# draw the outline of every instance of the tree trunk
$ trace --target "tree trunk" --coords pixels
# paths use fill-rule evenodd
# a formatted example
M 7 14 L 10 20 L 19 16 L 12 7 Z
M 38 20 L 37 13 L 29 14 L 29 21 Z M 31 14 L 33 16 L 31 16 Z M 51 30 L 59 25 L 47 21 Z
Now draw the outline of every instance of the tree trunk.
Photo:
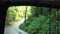
M 27 11 L 27 7 L 26 5 L 25 14 L 25 23 L 26 21 L 26 17 Z

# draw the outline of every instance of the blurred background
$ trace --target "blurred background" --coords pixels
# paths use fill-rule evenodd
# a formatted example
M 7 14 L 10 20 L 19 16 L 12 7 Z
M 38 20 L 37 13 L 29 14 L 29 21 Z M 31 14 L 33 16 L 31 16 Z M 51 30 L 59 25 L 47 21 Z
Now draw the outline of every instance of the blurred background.
M 19 28 L 17 25 L 18 28 L 28 33 L 29 34 L 59 34 L 60 32 L 60 9 L 54 8 L 43 7 L 31 6 L 12 6 L 8 8 L 6 17 L 5 28 L 10 27 L 12 24 L 12 26 L 15 25 L 19 24 Z M 20 21 L 22 20 L 25 20 L 21 22 Z M 23 18 L 24 18 L 25 19 L 23 19 Z

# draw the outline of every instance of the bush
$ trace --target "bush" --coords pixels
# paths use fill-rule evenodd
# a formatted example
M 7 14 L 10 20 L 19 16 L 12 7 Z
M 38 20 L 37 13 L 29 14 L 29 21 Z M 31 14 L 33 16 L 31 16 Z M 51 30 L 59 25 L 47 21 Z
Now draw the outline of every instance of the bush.
M 39 33 L 39 29 L 40 31 L 44 31 L 47 32 L 49 26 L 48 24 L 49 23 L 49 18 L 47 20 L 45 16 L 40 16 L 36 18 L 32 18 L 33 20 L 32 22 L 29 22 L 28 21 L 20 26 L 19 28 L 23 30 L 26 30 L 31 33 L 30 34 L 34 34 L 35 32 L 38 32 Z M 29 24 L 28 23 L 29 23 Z M 28 24 L 28 25 L 27 24 Z M 27 25 L 27 26 L 26 26 Z M 42 32 L 43 33 L 43 32 Z
M 60 11 L 56 11 L 56 9 L 52 8 L 52 10 L 50 11 L 50 8 L 44 8 L 44 7 L 43 8 L 40 7 L 40 8 L 38 8 L 39 9 L 39 11 L 36 9 L 36 7 L 35 8 L 32 7 L 33 8 L 31 12 L 33 14 L 31 16 L 30 15 L 26 23 L 23 23 L 23 25 L 20 26 L 19 28 L 23 30 L 25 30 L 31 34 L 59 34 L 60 31 L 60 18 L 59 18 L 59 15 L 60 15 L 59 13 Z M 33 9 L 36 9 L 36 10 Z M 35 12 L 38 12 L 38 13 Z M 36 14 L 38 14 L 36 15 Z M 36 11 L 37 10 L 37 11 Z M 55 11 L 55 12 L 54 11 Z M 38 16 L 37 15 L 38 15 Z M 37 16 L 37 17 L 36 17 Z M 28 24 L 28 25 L 27 25 Z

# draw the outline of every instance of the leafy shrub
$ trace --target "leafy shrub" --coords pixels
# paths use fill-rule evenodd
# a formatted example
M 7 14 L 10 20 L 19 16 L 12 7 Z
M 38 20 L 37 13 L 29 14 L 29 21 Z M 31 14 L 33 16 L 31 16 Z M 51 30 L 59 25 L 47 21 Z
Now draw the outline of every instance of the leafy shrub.
M 40 16 L 36 18 L 32 18 L 33 20 L 34 21 L 30 22 L 31 23 L 27 26 L 26 27 L 27 23 L 29 23 L 29 22 L 25 23 L 20 26 L 20 29 L 23 29 L 24 31 L 24 29 L 28 31 L 29 32 L 31 33 L 29 34 L 34 34 L 35 32 L 39 32 L 39 30 L 42 31 L 46 31 L 45 32 L 48 30 L 49 24 L 48 26 L 49 21 L 49 17 L 47 20 L 45 16 Z M 45 20 L 46 20 L 46 21 L 45 22 Z M 42 33 L 43 33 L 44 32 L 42 32 Z
M 39 11 L 36 9 L 36 7 L 35 8 L 32 7 L 33 9 L 31 10 L 32 15 L 31 16 L 30 15 L 27 21 L 30 21 L 25 23 L 23 23 L 23 25 L 20 26 L 19 28 L 23 30 L 25 29 L 27 32 L 29 32 L 30 34 L 58 34 L 60 32 L 60 18 L 59 17 L 60 14 L 59 13 L 60 13 L 60 11 L 56 11 L 56 9 L 53 9 L 50 11 L 50 8 L 45 8 L 45 7 L 42 8 L 42 7 L 39 8 Z M 38 17 L 36 14 L 38 14 L 39 13 Z M 34 9 L 36 9 L 35 11 Z M 35 12 L 38 12 L 38 13 Z M 56 16 L 58 16 L 56 17 Z M 23 25 L 25 25 L 23 26 Z M 36 10 L 37 10 L 37 11 Z M 54 12 L 55 11 L 55 12 Z M 36 16 L 37 16 L 37 17 Z M 57 22 L 56 22 L 57 21 Z M 28 24 L 28 25 L 27 24 Z M 27 25 L 27 26 L 26 25 Z M 24 27 L 24 28 L 23 28 Z

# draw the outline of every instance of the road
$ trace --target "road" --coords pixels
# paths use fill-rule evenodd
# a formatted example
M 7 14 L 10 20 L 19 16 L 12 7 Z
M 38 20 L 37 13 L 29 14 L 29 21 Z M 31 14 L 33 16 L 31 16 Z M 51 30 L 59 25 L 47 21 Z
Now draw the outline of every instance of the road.
M 28 34 L 28 33 L 20 29 L 19 30 L 19 25 L 23 24 L 23 23 L 25 20 L 25 18 L 22 18 L 20 21 L 15 24 L 13 24 L 10 26 L 4 29 L 4 34 Z

